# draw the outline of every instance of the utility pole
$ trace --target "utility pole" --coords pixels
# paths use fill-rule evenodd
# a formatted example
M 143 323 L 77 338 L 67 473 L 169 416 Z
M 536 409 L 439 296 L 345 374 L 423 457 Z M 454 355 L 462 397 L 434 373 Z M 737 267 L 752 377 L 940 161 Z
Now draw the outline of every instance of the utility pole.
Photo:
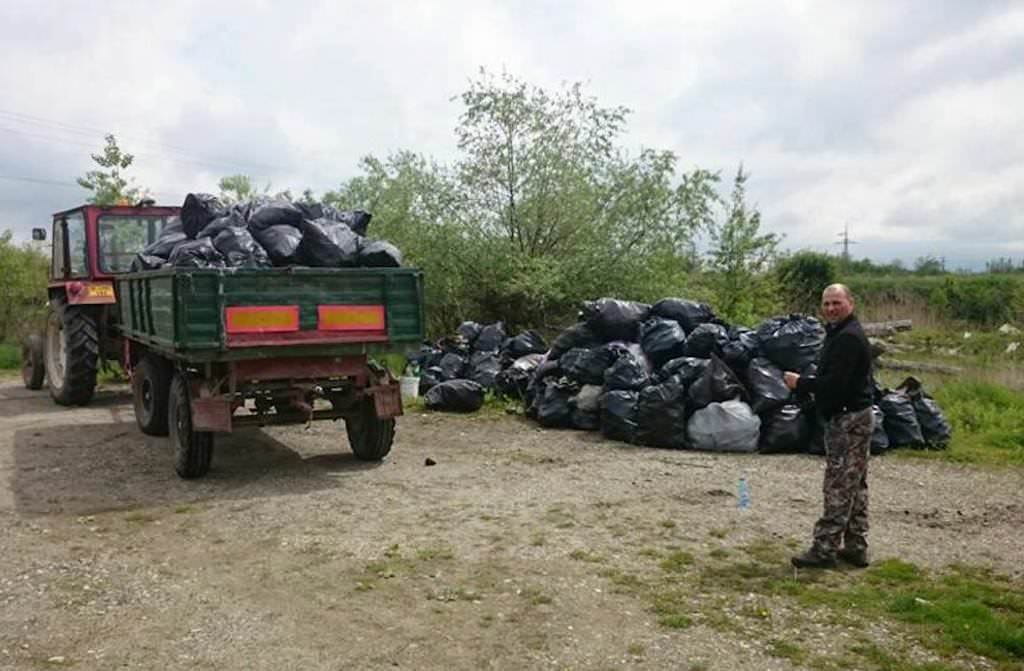
M 848 223 L 844 223 L 844 230 L 836 235 L 841 238 L 841 241 L 834 244 L 841 245 L 843 249 L 842 256 L 844 264 L 848 264 L 850 259 L 849 254 L 849 246 L 852 244 L 857 244 L 857 241 L 852 240 L 849 238 L 848 227 Z

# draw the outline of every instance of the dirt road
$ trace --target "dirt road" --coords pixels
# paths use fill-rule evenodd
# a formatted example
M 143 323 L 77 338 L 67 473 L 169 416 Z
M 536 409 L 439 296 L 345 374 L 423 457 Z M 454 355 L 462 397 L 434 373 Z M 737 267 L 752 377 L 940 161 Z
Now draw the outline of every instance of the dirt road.
M 357 462 L 348 450 L 342 425 L 323 422 L 310 427 L 242 431 L 218 443 L 210 476 L 190 483 L 176 478 L 169 443 L 138 433 L 126 388 L 103 389 L 89 408 L 61 409 L 43 392 L 28 392 L 9 379 L 0 390 L 0 668 L 153 669 L 667 669 L 804 668 L 767 641 L 781 637 L 840 656 L 848 627 L 769 599 L 772 621 L 743 627 L 745 603 L 761 595 L 712 592 L 703 582 L 686 589 L 688 616 L 669 618 L 653 585 L 686 586 L 687 575 L 743 557 L 759 556 L 786 576 L 785 555 L 804 544 L 820 507 L 821 460 L 804 456 L 717 455 L 628 447 L 587 433 L 546 431 L 515 417 L 414 414 L 401 418 L 392 456 L 378 466 Z M 896 557 L 933 569 L 957 562 L 989 566 L 1020 577 L 1023 546 L 1022 474 L 886 458 L 871 461 L 873 549 L 876 558 Z M 751 481 L 753 507 L 739 512 L 734 495 L 741 473 Z M 874 631 L 912 657 L 923 655 L 897 631 Z M 857 573 L 845 570 L 836 580 L 857 580 Z

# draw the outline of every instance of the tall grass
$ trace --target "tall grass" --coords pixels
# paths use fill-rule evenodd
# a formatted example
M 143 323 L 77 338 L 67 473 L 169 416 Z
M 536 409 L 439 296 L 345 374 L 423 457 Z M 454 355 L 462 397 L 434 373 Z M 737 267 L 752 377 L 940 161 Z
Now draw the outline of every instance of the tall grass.
M 11 344 L 0 343 L 0 370 L 20 369 L 21 365 L 20 348 Z

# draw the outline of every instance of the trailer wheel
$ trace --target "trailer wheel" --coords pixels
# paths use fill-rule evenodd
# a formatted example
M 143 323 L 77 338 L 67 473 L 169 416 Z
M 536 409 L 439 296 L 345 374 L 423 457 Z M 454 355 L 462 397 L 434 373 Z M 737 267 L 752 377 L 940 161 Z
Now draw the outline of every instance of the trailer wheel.
M 40 390 L 44 382 L 45 372 L 43 346 L 43 339 L 38 335 L 33 334 L 28 336 L 23 342 L 22 351 L 22 378 L 26 388 L 32 390 Z
M 54 400 L 60 405 L 85 405 L 92 399 L 95 389 L 99 355 L 99 340 L 96 322 L 92 315 L 85 309 L 56 302 L 48 317 L 46 335 L 45 368 L 48 373 L 50 393 Z
M 353 452 L 358 459 L 370 461 L 378 461 L 384 458 L 390 451 L 393 442 L 395 430 L 395 419 L 377 419 L 372 399 L 366 399 L 360 406 L 357 414 L 346 417 L 345 421 L 348 440 Z
M 193 431 L 189 387 L 186 376 L 178 372 L 174 377 L 170 387 L 170 395 L 168 405 L 168 424 L 169 432 L 175 451 L 175 469 L 179 476 L 186 479 L 199 478 L 206 474 L 210 468 L 214 442 L 212 433 Z
M 133 404 L 137 423 L 141 431 L 147 435 L 160 436 L 168 436 L 168 408 L 171 380 L 173 372 L 169 362 L 155 355 L 146 354 L 132 373 Z

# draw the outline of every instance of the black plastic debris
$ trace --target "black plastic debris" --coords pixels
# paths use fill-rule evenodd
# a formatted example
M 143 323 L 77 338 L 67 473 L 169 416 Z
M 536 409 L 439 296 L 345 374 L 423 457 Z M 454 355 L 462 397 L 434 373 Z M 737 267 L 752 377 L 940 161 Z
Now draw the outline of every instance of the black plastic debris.
M 762 416 L 762 421 L 758 446 L 758 451 L 762 453 L 806 452 L 811 438 L 811 423 L 798 404 L 785 404 Z
M 474 349 L 484 351 L 496 351 L 501 349 L 507 337 L 503 322 L 496 322 L 483 326 L 478 336 L 473 343 Z
M 717 319 L 711 307 L 705 303 L 676 298 L 667 298 L 659 301 L 651 306 L 651 313 L 657 316 L 675 320 L 681 325 L 687 334 L 691 332 L 701 324 L 713 322 Z
M 794 371 L 802 374 L 806 372 L 808 366 L 816 361 L 823 346 L 825 337 L 825 329 L 817 319 L 797 314 L 773 318 L 761 323 L 756 332 L 761 353 L 785 371 Z
M 710 358 L 712 354 L 720 355 L 724 347 L 729 341 L 727 329 L 723 326 L 713 323 L 705 323 L 698 326 L 688 334 L 686 342 L 686 356 L 700 358 Z
M 464 338 L 467 343 L 472 346 L 484 326 L 480 324 L 472 321 L 466 321 L 457 326 L 456 333 Z
M 302 211 L 291 202 L 281 199 L 269 199 L 254 204 L 249 211 L 247 222 L 249 227 L 253 230 L 254 234 L 259 231 L 270 227 L 286 225 L 299 228 L 304 220 Z
M 650 383 L 650 365 L 646 356 L 638 345 L 631 345 L 622 352 L 611 366 L 605 372 L 604 382 L 607 389 L 614 390 L 639 390 L 646 386 Z
M 548 348 L 543 336 L 538 332 L 534 330 L 529 330 L 523 332 L 516 336 L 508 339 L 502 347 L 502 355 L 509 360 L 514 360 L 529 354 L 546 353 Z
M 438 365 L 441 370 L 446 381 L 462 378 L 467 367 L 468 363 L 468 357 L 453 353 L 446 353 L 442 358 Z
M 157 239 L 143 250 L 141 254 L 145 256 L 160 257 L 165 260 L 169 258 L 175 247 L 184 242 L 188 239 L 184 232 L 180 218 L 176 217 L 169 220 L 167 224 L 162 229 Z
M 213 245 L 224 258 L 227 267 L 236 267 L 255 268 L 268 267 L 272 264 L 265 249 L 257 243 L 247 228 L 225 227 L 213 239 Z
M 509 398 L 524 399 L 526 395 L 526 391 L 539 365 L 544 359 L 544 354 L 528 354 L 517 359 L 509 366 L 500 372 L 497 376 L 495 382 L 498 393 Z
M 901 392 L 890 392 L 881 399 L 878 404 L 884 415 L 884 426 L 892 448 L 908 446 L 917 447 L 924 445 L 925 441 L 917 416 L 913 402 L 909 396 Z
M 549 354 L 550 359 L 557 360 L 568 350 L 574 348 L 583 348 L 588 349 L 600 345 L 604 342 L 596 332 L 585 322 L 580 322 L 566 329 L 559 334 L 552 343 Z
M 635 391 L 613 390 L 604 394 L 602 403 L 601 432 L 605 437 L 630 443 L 634 442 L 637 428 L 636 416 L 639 393 Z
M 212 220 L 197 233 L 195 237 L 200 238 L 204 237 L 215 238 L 223 231 L 232 228 L 243 229 L 247 227 L 245 219 L 236 210 L 230 210 L 225 215 Z
M 679 380 L 671 379 L 661 384 L 648 386 L 641 390 L 638 397 L 635 441 L 643 445 L 680 449 L 687 446 L 687 389 Z
M 194 239 L 212 220 L 228 215 L 228 208 L 214 195 L 202 193 L 188 193 L 185 199 L 180 212 L 183 233 L 190 239 Z
M 653 365 L 659 366 L 670 360 L 686 354 L 686 334 L 682 326 L 676 320 L 659 317 L 651 317 L 640 325 L 640 341 L 643 351 L 647 354 Z
M 382 240 L 364 242 L 359 248 L 357 265 L 361 267 L 386 268 L 401 267 L 403 262 L 402 254 L 393 244 Z
M 747 399 L 747 392 L 730 368 L 718 357 L 713 356 L 709 364 L 699 378 L 689 386 L 688 393 L 692 408 L 695 410 L 703 408 L 715 402 L 722 402 L 736 398 Z
M 560 364 L 564 373 L 581 384 L 603 385 L 605 381 L 605 373 L 627 349 L 625 345 L 620 343 L 610 343 L 605 345 L 588 349 L 576 348 L 567 352 Z M 568 361 L 563 360 L 568 357 Z
M 656 376 L 657 382 L 662 382 L 672 377 L 678 378 L 684 385 L 688 387 L 701 377 L 710 363 L 710 359 L 705 358 L 681 357 L 667 362 L 659 371 Z
M 136 272 L 146 270 L 152 270 L 160 268 L 167 263 L 167 259 L 157 256 L 143 254 L 139 254 L 134 257 L 130 267 L 130 272 Z
M 873 430 L 870 447 L 871 453 L 876 455 L 884 453 L 890 449 L 890 442 L 884 426 L 884 414 L 878 405 L 872 405 L 872 411 L 874 422 Z
M 285 266 L 294 264 L 296 260 L 296 252 L 302 239 L 302 232 L 293 225 L 274 225 L 261 228 L 250 228 L 254 238 L 266 251 L 274 266 Z
M 570 428 L 572 424 L 572 412 L 569 400 L 578 393 L 580 386 L 565 378 L 561 378 L 551 382 L 546 385 L 537 405 L 537 419 L 540 424 L 548 428 Z
M 314 220 L 303 220 L 300 224 L 301 240 L 295 253 L 297 261 L 301 264 L 313 267 L 355 267 L 359 260 L 360 237 L 343 224 L 325 219 Z
M 614 340 L 623 340 L 635 342 L 638 336 L 639 326 L 647 317 L 650 311 L 650 305 L 610 298 L 603 298 L 598 300 L 585 302 L 581 311 L 584 319 L 605 341 Z
M 571 423 L 573 427 L 580 430 L 595 431 L 600 429 L 601 423 L 601 399 L 604 392 L 601 386 L 589 384 L 581 386 L 578 393 L 570 399 Z
M 769 359 L 760 357 L 752 360 L 748 366 L 747 375 L 747 386 L 750 396 L 750 405 L 754 412 L 759 414 L 772 412 L 786 404 L 791 396 L 791 392 L 785 384 L 783 377 L 783 371 L 772 363 Z
M 477 382 L 487 389 L 493 389 L 496 385 L 496 380 L 502 369 L 500 356 L 498 352 L 476 352 L 471 355 L 469 365 L 469 379 Z
M 433 387 L 441 383 L 446 381 L 444 371 L 438 366 L 431 366 L 420 371 L 419 393 L 422 397 Z
M 201 238 L 182 243 L 175 247 L 168 261 L 170 265 L 177 267 L 202 268 L 208 268 L 225 267 L 224 257 L 218 252 L 209 238 Z
M 431 410 L 458 412 L 474 412 L 484 405 L 485 389 L 477 383 L 470 380 L 460 379 L 443 382 L 431 388 L 424 397 L 425 406 Z

